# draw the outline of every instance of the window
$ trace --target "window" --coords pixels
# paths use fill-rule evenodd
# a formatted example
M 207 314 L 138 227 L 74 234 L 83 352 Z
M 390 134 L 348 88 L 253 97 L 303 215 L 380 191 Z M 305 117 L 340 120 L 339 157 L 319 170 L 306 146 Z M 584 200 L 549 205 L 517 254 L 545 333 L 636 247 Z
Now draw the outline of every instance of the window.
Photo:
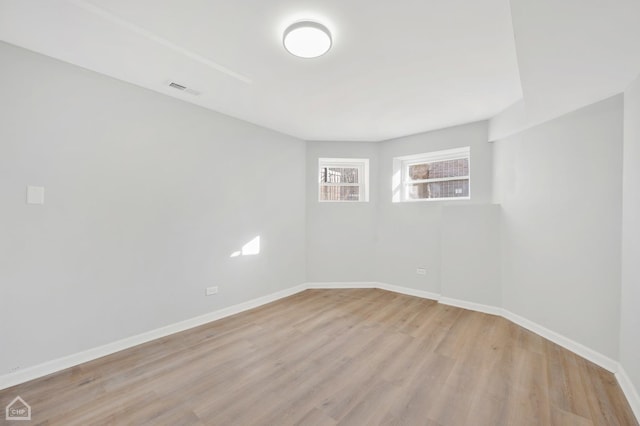
M 369 159 L 331 158 L 319 158 L 319 201 L 324 202 L 364 202 L 368 201 L 368 187 Z
M 394 190 L 393 201 L 445 200 L 454 199 L 470 199 L 470 147 L 454 149 L 394 158 Z

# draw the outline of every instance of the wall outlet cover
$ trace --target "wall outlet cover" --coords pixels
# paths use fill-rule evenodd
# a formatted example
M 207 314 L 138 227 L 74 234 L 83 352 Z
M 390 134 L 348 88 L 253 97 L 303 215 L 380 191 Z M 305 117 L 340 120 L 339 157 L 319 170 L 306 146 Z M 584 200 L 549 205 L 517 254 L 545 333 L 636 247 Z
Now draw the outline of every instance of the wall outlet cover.
M 27 186 L 27 204 L 44 204 L 45 188 L 40 186 Z

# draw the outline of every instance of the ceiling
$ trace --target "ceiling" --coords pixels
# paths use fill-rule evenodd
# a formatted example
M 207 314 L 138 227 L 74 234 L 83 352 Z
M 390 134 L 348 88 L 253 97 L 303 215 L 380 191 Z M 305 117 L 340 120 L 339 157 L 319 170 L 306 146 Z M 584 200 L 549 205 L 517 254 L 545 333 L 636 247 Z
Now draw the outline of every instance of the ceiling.
M 275 130 L 307 140 L 382 140 L 489 118 L 521 100 L 533 112 L 565 111 L 618 92 L 640 72 L 640 0 L 402 0 L 394 2 L 357 0 L 0 0 L 0 39 L 4 41 Z M 281 34 L 288 24 L 305 19 L 318 20 L 332 31 L 334 43 L 329 53 L 317 59 L 299 59 L 282 48 Z M 168 87 L 171 80 L 200 93 L 190 94 Z
M 381 140 L 488 118 L 519 99 L 521 92 L 508 0 L 404 0 L 397 2 L 362 0 L 37 0 L 0 0 L 0 39 L 10 43 L 291 135 L 308 140 Z M 281 37 L 286 25 L 302 19 L 319 20 L 332 31 L 334 43 L 330 53 L 315 59 L 298 59 L 283 50 Z M 200 92 L 197 96 L 166 87 L 171 80 Z
M 640 0 L 511 0 L 512 11 L 523 92 L 529 121 L 540 122 L 624 91 L 631 81 L 640 74 Z

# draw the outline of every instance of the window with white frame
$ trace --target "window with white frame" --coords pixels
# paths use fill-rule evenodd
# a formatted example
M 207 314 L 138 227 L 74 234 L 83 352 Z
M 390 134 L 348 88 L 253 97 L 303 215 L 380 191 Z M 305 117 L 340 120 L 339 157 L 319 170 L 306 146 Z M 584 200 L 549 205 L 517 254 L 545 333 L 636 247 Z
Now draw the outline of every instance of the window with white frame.
M 445 200 L 458 199 L 470 199 L 470 147 L 459 148 L 394 158 L 394 194 L 393 201 Z
M 340 158 L 319 158 L 319 201 L 324 202 L 364 202 L 368 201 L 369 159 Z

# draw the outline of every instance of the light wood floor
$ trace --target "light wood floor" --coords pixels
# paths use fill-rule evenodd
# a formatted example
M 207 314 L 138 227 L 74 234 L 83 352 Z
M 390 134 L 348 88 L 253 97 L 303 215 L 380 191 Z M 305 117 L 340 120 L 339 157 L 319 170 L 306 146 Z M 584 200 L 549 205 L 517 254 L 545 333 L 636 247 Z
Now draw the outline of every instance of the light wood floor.
M 564 349 L 500 317 L 445 306 L 432 301 L 375 289 L 309 290 L 266 306 L 164 338 L 0 392 L 0 408 L 20 394 L 32 407 L 33 424 L 88 425 L 112 424 L 195 425 L 393 425 L 608 425 L 638 425 L 613 375 Z

